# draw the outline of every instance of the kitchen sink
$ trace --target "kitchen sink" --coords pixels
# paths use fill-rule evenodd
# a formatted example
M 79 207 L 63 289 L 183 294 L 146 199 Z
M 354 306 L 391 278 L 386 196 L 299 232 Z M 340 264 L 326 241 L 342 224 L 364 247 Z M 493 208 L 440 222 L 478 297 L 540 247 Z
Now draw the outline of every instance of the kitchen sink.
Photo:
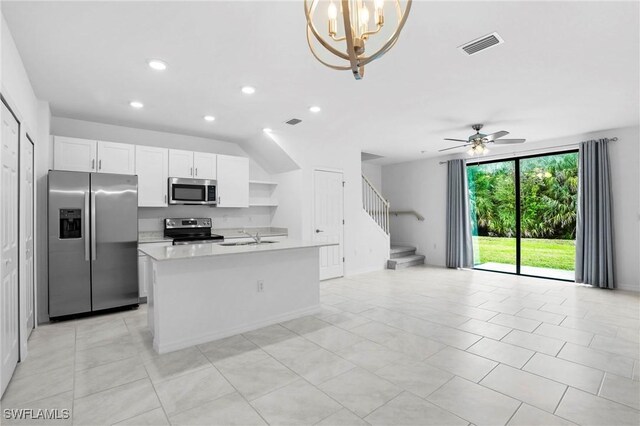
M 277 243 L 277 241 L 262 241 L 259 243 L 252 241 L 248 242 L 246 241 L 244 242 L 238 242 L 222 243 L 218 245 L 223 246 L 238 246 L 255 245 L 268 244 L 273 243 Z

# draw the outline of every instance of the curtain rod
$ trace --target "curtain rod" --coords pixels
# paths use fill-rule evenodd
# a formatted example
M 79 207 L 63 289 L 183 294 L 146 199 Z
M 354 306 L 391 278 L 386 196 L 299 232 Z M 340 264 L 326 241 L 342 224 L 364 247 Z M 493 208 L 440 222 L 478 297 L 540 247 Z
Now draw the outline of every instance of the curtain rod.
M 537 148 L 535 149 L 531 149 L 512 153 L 508 154 L 497 154 L 489 156 L 476 157 L 472 157 L 464 160 L 466 161 L 475 160 L 479 161 L 483 159 L 493 158 L 500 157 L 508 158 L 510 156 L 517 156 L 518 154 L 535 151 L 539 151 L 546 148 Z M 573 143 L 571 144 L 560 145 L 554 147 L 550 147 L 547 149 L 553 149 L 567 147 L 574 147 L 580 143 Z M 617 136 L 612 138 L 603 138 L 609 141 L 613 142 L 618 140 Z M 447 164 L 447 161 L 440 161 L 439 163 L 440 165 Z

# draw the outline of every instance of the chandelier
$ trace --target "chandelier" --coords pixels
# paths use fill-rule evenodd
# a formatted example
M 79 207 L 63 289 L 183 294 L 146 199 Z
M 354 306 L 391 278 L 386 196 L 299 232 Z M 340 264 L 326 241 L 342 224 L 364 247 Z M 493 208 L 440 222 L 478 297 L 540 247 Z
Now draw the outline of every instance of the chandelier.
M 315 58 L 324 65 L 336 70 L 351 70 L 356 80 L 363 79 L 365 65 L 379 58 L 391 49 L 396 43 L 410 11 L 412 0 L 405 0 L 404 11 L 401 6 L 400 0 L 390 0 L 394 7 L 396 20 L 395 27 L 391 33 L 378 50 L 366 56 L 366 45 L 370 38 L 382 35 L 381 31 L 385 24 L 385 0 L 332 0 L 328 1 L 312 0 L 305 0 L 304 4 L 307 23 L 307 41 L 311 51 Z M 319 8 L 320 3 L 327 4 L 327 34 L 323 37 L 319 32 L 314 22 L 314 17 Z M 334 65 L 320 57 L 312 42 L 312 36 L 325 49 L 343 61 L 349 65 Z M 342 19 L 337 19 L 340 13 Z

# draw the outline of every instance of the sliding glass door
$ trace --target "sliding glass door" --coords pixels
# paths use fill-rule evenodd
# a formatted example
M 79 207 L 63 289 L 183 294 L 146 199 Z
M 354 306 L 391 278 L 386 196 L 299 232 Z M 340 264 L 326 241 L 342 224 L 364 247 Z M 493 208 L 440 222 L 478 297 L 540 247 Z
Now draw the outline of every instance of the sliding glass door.
M 471 216 L 473 227 L 474 258 L 475 268 L 480 269 L 566 280 L 574 280 L 576 214 L 577 208 L 577 151 L 546 155 L 533 156 L 471 164 L 467 165 Z
M 467 165 L 474 255 L 475 268 L 504 272 L 517 273 L 516 214 L 516 196 L 515 161 L 500 161 L 471 165 Z

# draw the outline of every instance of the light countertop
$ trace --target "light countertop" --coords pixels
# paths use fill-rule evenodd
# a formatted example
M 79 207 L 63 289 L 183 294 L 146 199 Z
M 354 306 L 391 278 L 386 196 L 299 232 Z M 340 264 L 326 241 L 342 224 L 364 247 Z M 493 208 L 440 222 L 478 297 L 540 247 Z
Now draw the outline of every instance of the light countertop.
M 288 228 L 268 227 L 245 227 L 243 228 L 234 228 L 212 229 L 212 234 L 222 235 L 225 239 L 240 238 L 245 238 L 248 236 L 242 233 L 243 230 L 250 233 L 254 235 L 258 232 L 262 238 L 263 237 L 288 236 Z
M 242 233 L 243 230 L 254 235 L 257 233 L 262 237 L 288 236 L 288 232 L 287 228 L 269 227 L 246 227 L 242 228 L 232 228 L 212 229 L 212 234 L 222 235 L 226 240 L 238 238 L 248 238 L 248 235 Z M 139 231 L 138 243 L 142 244 L 147 243 L 172 242 L 174 239 L 164 237 L 163 231 Z
M 158 261 L 175 260 L 213 256 L 234 255 L 285 250 L 299 249 L 337 245 L 337 243 L 314 242 L 288 239 L 271 243 L 265 243 L 257 245 L 226 246 L 213 243 L 172 246 L 168 247 L 140 248 L 140 251 Z

